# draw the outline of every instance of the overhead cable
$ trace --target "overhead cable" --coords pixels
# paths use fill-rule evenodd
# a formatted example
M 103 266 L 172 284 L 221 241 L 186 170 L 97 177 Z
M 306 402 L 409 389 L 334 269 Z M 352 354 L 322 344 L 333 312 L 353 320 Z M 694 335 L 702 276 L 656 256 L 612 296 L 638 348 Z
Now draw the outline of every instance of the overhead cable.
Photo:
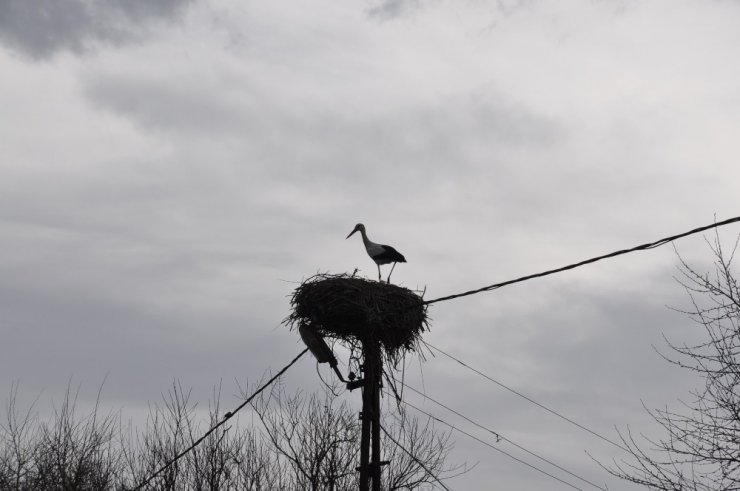
M 605 487 L 600 486 L 561 466 L 554 462 L 536 453 L 529 450 L 497 432 L 484 426 L 452 408 L 422 392 L 404 383 L 405 388 L 408 389 L 424 398 L 429 400 L 467 421 L 477 427 L 491 434 L 495 437 L 497 442 L 501 440 L 506 442 L 542 461 L 594 487 L 603 491 L 608 491 Z
M 403 401 L 404 404 L 410 407 L 434 420 L 439 422 L 460 433 L 471 438 L 488 447 L 532 469 L 566 485 L 572 488 L 580 491 L 584 491 L 583 489 L 548 472 L 509 453 L 479 438 L 432 414 L 423 410 L 412 404 L 406 401 Z
M 736 217 L 697 228 L 692 230 L 661 239 L 653 242 L 643 244 L 627 249 L 617 251 L 585 260 L 558 268 L 490 285 L 473 290 L 441 297 L 429 300 L 423 301 L 422 304 L 427 305 L 455 299 L 497 289 L 508 285 L 546 276 L 575 268 L 602 260 L 633 252 L 655 248 L 671 242 L 678 239 L 710 229 L 715 228 L 736 222 L 740 222 L 740 217 Z
M 483 377 L 495 384 L 509 391 L 535 405 L 545 410 L 571 424 L 626 452 L 631 453 L 626 447 L 610 439 L 558 412 L 504 384 L 496 380 L 484 373 L 472 367 L 456 357 L 438 348 L 427 342 L 424 342 L 425 345 L 444 355 L 460 364 L 466 368 Z

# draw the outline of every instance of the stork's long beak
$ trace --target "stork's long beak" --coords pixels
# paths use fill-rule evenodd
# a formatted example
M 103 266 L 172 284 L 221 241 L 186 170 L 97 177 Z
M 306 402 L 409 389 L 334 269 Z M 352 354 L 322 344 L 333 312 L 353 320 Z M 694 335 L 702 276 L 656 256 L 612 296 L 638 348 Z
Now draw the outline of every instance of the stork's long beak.
M 346 238 L 345 240 L 349 238 L 351 236 L 356 232 L 359 230 L 356 227 Z

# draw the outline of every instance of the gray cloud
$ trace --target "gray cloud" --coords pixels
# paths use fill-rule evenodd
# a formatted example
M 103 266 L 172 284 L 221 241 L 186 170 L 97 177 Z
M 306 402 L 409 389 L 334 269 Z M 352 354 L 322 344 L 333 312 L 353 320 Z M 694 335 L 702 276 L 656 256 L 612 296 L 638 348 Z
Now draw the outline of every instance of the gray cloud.
M 419 0 L 385 0 L 378 5 L 373 7 L 368 10 L 368 15 L 372 18 L 380 20 L 388 20 L 396 18 L 414 11 L 418 9 L 422 6 L 422 2 Z
M 174 138 L 186 135 L 192 142 L 227 142 L 242 163 L 250 156 L 249 174 L 256 174 L 262 166 L 270 178 L 280 177 L 282 187 L 288 181 L 313 185 L 317 174 L 322 176 L 321 183 L 341 183 L 344 189 L 371 185 L 381 191 L 408 190 L 408 183 L 422 181 L 448 186 L 451 178 L 463 181 L 471 174 L 494 167 L 500 172 L 499 182 L 512 179 L 529 180 L 531 171 L 514 160 L 507 162 L 502 156 L 518 152 L 536 153 L 557 147 L 568 140 L 567 129 L 555 119 L 541 115 L 525 104 L 515 101 L 488 84 L 469 94 L 452 94 L 426 107 L 395 110 L 391 108 L 379 114 L 348 114 L 339 107 L 333 110 L 309 101 L 302 107 L 284 104 L 282 92 L 267 92 L 249 79 L 241 80 L 239 86 L 221 86 L 206 77 L 188 70 L 166 74 L 149 71 L 146 75 L 133 70 L 129 72 L 89 74 L 84 83 L 84 93 L 93 106 L 123 116 L 146 130 L 153 130 Z M 381 167 L 394 170 L 394 179 L 389 180 L 384 173 L 376 171 Z M 281 166 L 261 164 L 280 160 Z M 241 164 L 242 172 L 246 172 L 247 165 Z M 290 145 L 284 144 L 289 134 Z
M 239 105 L 229 100 L 229 92 L 220 90 L 214 86 L 212 91 L 203 91 L 202 81 L 196 76 L 189 80 L 184 80 L 176 76 L 172 77 L 163 76 L 158 79 L 133 77 L 125 74 L 107 74 L 88 81 L 84 93 L 96 106 L 127 117 L 146 128 L 162 131 L 188 133 L 193 135 L 220 134 L 238 132 L 249 121 L 246 114 L 240 110 Z
M 733 16 L 695 4 L 683 18 L 670 2 L 638 3 L 618 21 L 604 2 L 552 3 L 532 1 L 509 17 L 484 2 L 386 1 L 387 13 L 402 12 L 398 22 L 369 22 L 362 5 L 320 2 L 299 10 L 276 2 L 217 4 L 235 34 L 249 33 L 249 42 L 228 47 L 210 5 L 189 10 L 182 30 L 170 30 L 159 42 L 88 58 L 33 64 L 0 51 L 3 160 L 0 184 L 0 372 L 3 384 L 17 378 L 30 391 L 65 386 L 71 377 L 92 387 L 107 374 L 105 402 L 145 410 L 178 376 L 201 402 L 222 378 L 226 394 L 233 392 L 232 379 L 258 378 L 269 365 L 277 369 L 300 349 L 298 336 L 278 324 L 289 310 L 287 296 L 299 280 L 318 271 L 376 273 L 359 240 L 343 240 L 356 221 L 366 222 L 372 239 L 395 245 L 409 258 L 392 276 L 402 286 L 425 287 L 428 299 L 533 273 L 680 231 L 728 214 L 737 204 L 737 111 L 724 101 L 734 101 L 738 77 L 729 49 L 738 36 Z M 639 401 L 658 406 L 687 392 L 688 376 L 660 360 L 650 345 L 662 346 L 661 331 L 680 342 L 693 334 L 685 319 L 662 305 L 682 306 L 683 293 L 670 279 L 675 258 L 668 247 L 434 306 L 427 340 L 511 386 L 611 436 L 615 425 L 649 426 Z M 515 396 L 440 356 L 407 365 L 406 381 L 521 443 L 600 482 L 600 470 L 583 453 L 584 447 L 612 457 L 613 450 Z M 45 6 L 56 18 L 34 19 L 35 32 L 24 32 L 1 16 L 3 42 L 29 57 L 44 58 L 64 50 L 82 52 L 99 44 L 129 41 L 158 26 L 188 4 L 181 2 L 116 2 L 109 13 L 73 0 L 64 15 L 53 2 Z M 500 489 L 553 489 L 553 483 L 459 435 L 455 461 L 483 462 L 474 472 L 451 483 L 454 489 L 488 489 L 493 474 Z M 309 359 L 285 379 L 288 390 L 319 383 Z M 680 243 L 693 251 L 690 263 L 707 253 L 699 236 Z M 18 20 L 27 4 L 0 2 Z M 453 416 L 427 402 L 425 407 L 456 424 Z M 496 15 L 499 29 L 479 32 Z
M 141 36 L 149 23 L 170 19 L 180 13 L 192 0 L 112 0 L 91 2 L 83 0 L 3 0 L 0 4 L 0 42 L 22 55 L 36 60 L 48 58 L 62 51 L 85 52 L 99 42 L 116 44 L 133 40 Z
M 435 4 L 436 0 L 382 0 L 376 5 L 367 10 L 368 17 L 375 20 L 382 21 L 387 21 L 401 18 L 413 15 L 424 8 Z M 511 15 L 520 8 L 532 4 L 538 0 L 498 0 L 490 3 L 491 12 L 507 16 Z

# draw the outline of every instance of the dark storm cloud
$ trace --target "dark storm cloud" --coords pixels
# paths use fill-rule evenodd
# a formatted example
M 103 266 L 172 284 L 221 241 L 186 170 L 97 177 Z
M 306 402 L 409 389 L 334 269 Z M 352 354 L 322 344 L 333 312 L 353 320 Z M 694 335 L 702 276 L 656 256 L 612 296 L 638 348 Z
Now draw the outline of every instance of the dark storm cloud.
M 112 0 L 91 2 L 83 0 L 1 0 L 0 5 L 0 41 L 9 48 L 23 55 L 36 60 L 48 58 L 61 51 L 67 50 L 80 53 L 92 47 L 96 42 L 117 43 L 129 41 L 141 35 L 146 25 L 153 21 L 167 20 L 180 13 L 191 0 Z

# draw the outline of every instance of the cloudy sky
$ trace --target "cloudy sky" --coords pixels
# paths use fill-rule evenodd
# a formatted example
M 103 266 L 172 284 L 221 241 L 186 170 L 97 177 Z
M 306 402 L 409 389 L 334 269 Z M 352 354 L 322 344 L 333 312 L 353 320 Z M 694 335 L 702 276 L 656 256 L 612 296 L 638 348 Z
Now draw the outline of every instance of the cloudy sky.
M 214 385 L 224 380 L 224 405 L 235 404 L 236 385 L 281 367 L 302 349 L 297 335 L 280 324 L 289 311 L 288 296 L 301 280 L 317 272 L 377 274 L 358 237 L 343 240 L 357 221 L 365 223 L 371 239 L 396 246 L 410 261 L 396 268 L 393 281 L 435 297 L 545 270 L 740 214 L 740 145 L 740 3 L 720 0 L 498 0 L 389 0 L 280 2 L 227 0 L 106 0 L 0 0 L 0 390 L 18 381 L 25 401 L 41 393 L 40 407 L 51 404 L 69 383 L 82 384 L 82 400 L 91 400 L 104 378 L 103 403 L 134 419 L 178 378 L 204 405 Z M 673 404 L 698 382 L 663 362 L 652 347 L 664 348 L 663 334 L 678 341 L 696 339 L 697 327 L 670 307 L 687 308 L 687 297 L 675 280 L 676 252 L 669 246 L 432 307 L 428 341 L 545 404 L 613 438 L 616 428 L 652 429 L 642 407 Z M 610 489 L 633 489 L 605 475 L 584 453 L 619 458 L 619 451 L 439 356 L 410 360 L 406 380 L 511 439 Z M 448 483 L 452 489 L 546 490 L 567 488 L 460 435 L 451 461 L 480 464 L 471 472 Z M 712 259 L 702 236 L 677 242 L 680 254 L 701 269 Z M 285 377 L 287 389 L 318 387 L 314 362 L 307 359 Z M 431 403 L 417 402 L 444 419 L 463 424 Z M 731 225 L 720 236 L 730 242 L 740 231 Z M 546 468 L 509 445 L 502 448 Z

